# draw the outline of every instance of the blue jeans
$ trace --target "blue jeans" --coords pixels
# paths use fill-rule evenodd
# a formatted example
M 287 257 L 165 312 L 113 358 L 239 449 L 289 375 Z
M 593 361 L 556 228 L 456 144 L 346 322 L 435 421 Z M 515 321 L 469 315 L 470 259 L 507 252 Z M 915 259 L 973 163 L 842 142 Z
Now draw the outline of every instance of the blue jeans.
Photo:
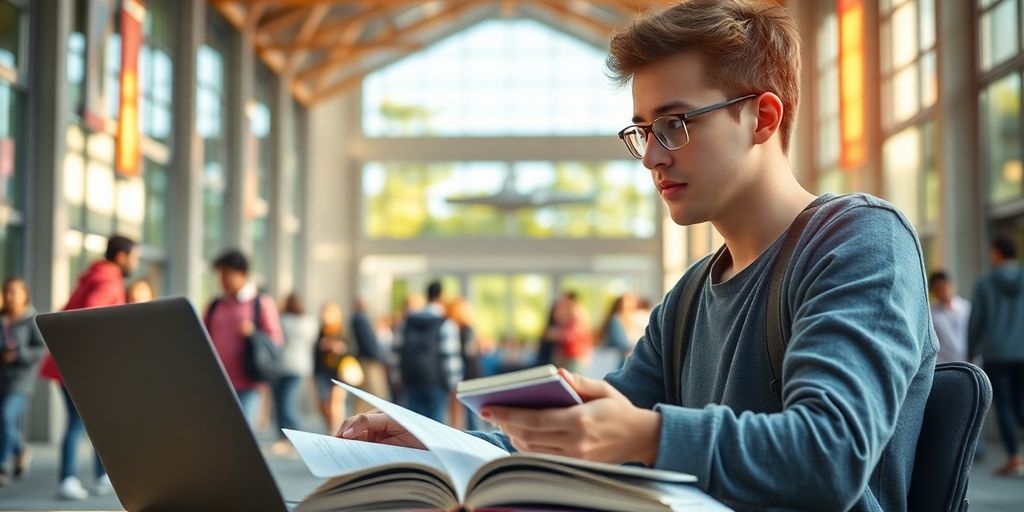
M 991 382 L 993 393 L 993 400 L 996 412 L 1002 440 L 1008 456 L 1019 455 L 1018 448 L 1018 429 L 1024 428 L 1024 362 L 985 362 L 985 371 Z
M 295 430 L 299 429 L 298 416 L 298 399 L 302 378 L 299 376 L 287 376 L 276 379 L 272 386 L 273 398 L 276 418 L 279 429 L 290 429 Z M 279 431 L 278 435 L 283 438 L 284 434 Z
M 68 417 L 67 426 L 61 449 L 60 476 L 61 482 L 66 478 L 74 475 L 77 464 L 77 455 L 79 439 L 84 432 L 84 426 L 77 410 L 66 389 L 61 387 L 67 411 Z M 102 477 L 106 472 L 97 453 L 94 452 L 96 478 Z
M 0 473 L 12 453 L 21 454 L 24 449 L 19 429 L 19 421 L 28 401 L 28 396 L 23 393 L 12 392 L 0 395 L 0 414 L 3 418 L 0 422 Z
M 449 393 L 444 387 L 436 386 L 425 386 L 423 387 L 407 387 L 405 390 L 405 398 L 407 403 L 408 409 L 435 420 L 439 422 L 444 422 L 445 412 Z
M 258 415 L 260 402 L 260 394 L 258 388 L 252 388 L 243 390 L 236 390 L 237 395 L 244 415 L 251 428 L 254 427 Z

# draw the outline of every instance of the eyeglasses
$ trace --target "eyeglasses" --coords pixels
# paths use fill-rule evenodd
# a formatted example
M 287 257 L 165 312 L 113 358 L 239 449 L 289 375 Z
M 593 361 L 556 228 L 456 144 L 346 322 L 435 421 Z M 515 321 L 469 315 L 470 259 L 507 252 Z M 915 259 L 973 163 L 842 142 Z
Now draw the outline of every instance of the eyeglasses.
M 687 145 L 689 141 L 689 136 L 686 121 L 700 115 L 708 113 L 740 102 L 758 97 L 757 93 L 728 100 L 681 114 L 671 114 L 660 116 L 647 125 L 632 125 L 625 128 L 618 133 L 618 137 L 623 141 L 631 154 L 638 159 L 642 159 L 645 153 L 648 134 L 653 133 L 658 142 L 667 150 L 677 150 Z

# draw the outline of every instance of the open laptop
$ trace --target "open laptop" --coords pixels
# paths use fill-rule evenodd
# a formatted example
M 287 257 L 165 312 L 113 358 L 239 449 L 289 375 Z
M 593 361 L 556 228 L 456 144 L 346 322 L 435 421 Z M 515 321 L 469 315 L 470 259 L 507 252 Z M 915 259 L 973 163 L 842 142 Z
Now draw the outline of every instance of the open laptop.
M 252 433 L 214 348 L 192 305 L 182 297 L 139 304 L 38 315 L 37 324 L 65 380 L 65 385 L 81 416 L 87 432 L 110 477 L 120 502 L 130 512 L 167 511 L 221 511 L 280 512 L 288 510 Z

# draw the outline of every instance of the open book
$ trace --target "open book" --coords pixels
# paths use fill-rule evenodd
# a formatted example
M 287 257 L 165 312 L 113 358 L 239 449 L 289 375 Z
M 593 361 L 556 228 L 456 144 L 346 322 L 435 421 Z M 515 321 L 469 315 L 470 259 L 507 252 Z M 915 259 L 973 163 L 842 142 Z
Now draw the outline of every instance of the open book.
M 313 475 L 329 479 L 299 504 L 295 512 L 416 509 L 467 510 L 514 507 L 520 509 L 575 508 L 593 510 L 667 511 L 672 510 L 726 511 L 730 510 L 693 486 L 693 475 L 629 466 L 621 466 L 539 454 L 510 454 L 497 446 L 355 388 L 335 382 L 387 414 L 421 441 L 429 450 L 423 450 L 337 438 L 285 429 L 286 434 Z

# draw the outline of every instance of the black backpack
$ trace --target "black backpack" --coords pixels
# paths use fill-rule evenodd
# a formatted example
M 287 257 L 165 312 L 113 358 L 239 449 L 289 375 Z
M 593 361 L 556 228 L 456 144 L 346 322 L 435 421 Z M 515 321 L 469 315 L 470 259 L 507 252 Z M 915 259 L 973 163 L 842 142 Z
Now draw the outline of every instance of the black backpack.
M 796 245 L 808 222 L 820 207 L 837 198 L 808 206 L 802 211 L 787 230 L 781 249 L 769 270 L 770 280 L 766 308 L 766 356 L 770 364 L 771 380 L 766 384 L 776 396 L 778 402 L 782 405 L 782 365 L 787 343 L 782 330 L 781 288 Z M 725 250 L 724 244 L 713 256 L 704 260 L 685 283 L 677 305 L 671 359 L 663 368 L 671 374 L 666 375 L 666 395 L 670 403 L 678 405 L 682 403 L 681 380 L 682 365 L 693 326 L 693 318 L 696 313 L 696 304 L 704 284 L 710 277 L 712 264 Z
M 402 343 L 399 354 L 399 366 L 402 382 L 406 387 L 417 386 L 447 386 L 447 380 L 444 370 L 443 360 L 441 354 L 442 328 L 447 318 L 423 314 L 412 314 L 405 320 L 402 330 Z
M 245 375 L 250 379 L 259 382 L 270 381 L 282 376 L 282 348 L 276 344 L 268 334 L 260 330 L 261 308 L 262 294 L 258 294 L 253 302 L 254 306 L 253 321 L 255 328 L 254 332 L 246 341 L 243 353 L 243 367 Z M 209 325 L 214 311 L 221 299 L 217 297 L 211 302 L 206 315 L 206 324 Z

